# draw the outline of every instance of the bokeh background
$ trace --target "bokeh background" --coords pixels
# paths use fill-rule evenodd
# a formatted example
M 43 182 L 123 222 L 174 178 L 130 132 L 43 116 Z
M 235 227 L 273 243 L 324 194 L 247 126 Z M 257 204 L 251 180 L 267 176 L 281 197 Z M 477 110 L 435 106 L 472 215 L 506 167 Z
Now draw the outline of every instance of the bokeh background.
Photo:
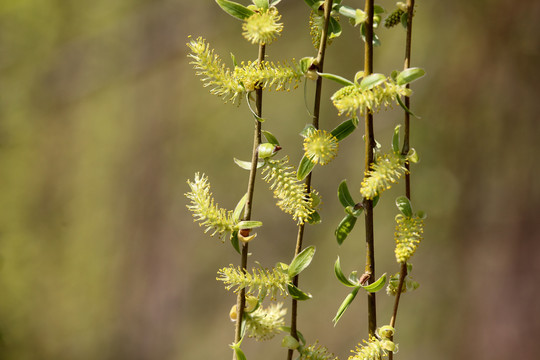
M 236 298 L 215 281 L 217 269 L 239 261 L 231 246 L 203 234 L 186 209 L 187 180 L 199 171 L 208 174 L 218 203 L 232 209 L 245 190 L 247 173 L 234 165 L 232 158 L 249 159 L 253 122 L 247 107 L 224 104 L 202 87 L 186 56 L 188 35 L 204 36 L 228 64 L 230 51 L 240 60 L 255 60 L 257 49 L 241 38 L 240 23 L 220 10 L 214 1 L 158 0 L 0 0 L 0 358 L 12 360 L 178 359 L 229 358 L 234 328 L 227 315 Z M 540 1 L 476 1 L 418 1 L 414 29 L 412 65 L 426 68 L 428 76 L 413 85 L 412 109 L 423 118 L 413 121 L 412 140 L 422 162 L 413 167 L 413 203 L 428 212 L 425 239 L 413 260 L 413 276 L 421 285 L 415 293 L 404 295 L 397 323 L 401 359 L 534 359 L 540 334 L 539 274 L 540 270 L 539 117 Z M 315 260 L 301 278 L 301 287 L 315 296 L 300 306 L 299 326 L 310 343 L 318 340 L 343 360 L 366 334 L 365 299 L 359 296 L 335 329 L 330 322 L 347 291 L 334 277 L 332 267 L 338 254 L 346 271 L 362 269 L 364 256 L 362 226 L 339 248 L 332 233 L 344 213 L 335 196 L 338 183 L 346 177 L 355 197 L 362 178 L 363 150 L 360 130 L 340 144 L 340 155 L 332 164 L 315 169 L 314 184 L 323 197 L 322 225 L 307 228 L 305 244 L 318 246 Z M 258 181 L 254 217 L 265 222 L 251 248 L 250 264 L 271 267 L 278 261 L 289 262 L 293 253 L 296 229 L 289 216 L 278 211 L 266 184 Z M 264 99 L 265 128 L 279 137 L 285 152 L 295 164 L 302 154 L 300 131 L 310 120 L 304 104 L 303 86 L 290 93 L 268 93 Z M 306 25 L 309 13 L 303 1 L 284 0 L 280 6 L 285 29 L 280 40 L 268 47 L 269 60 L 283 60 L 315 55 Z M 343 35 L 329 47 L 324 70 L 351 78 L 363 65 L 358 30 L 342 19 Z M 393 258 L 393 199 L 401 192 L 402 183 L 386 193 L 376 210 L 377 273 L 398 271 Z M 402 67 L 404 30 L 378 30 L 384 46 L 376 50 L 374 71 L 387 73 Z M 269 359 L 286 357 L 278 339 L 266 343 L 244 342 L 248 359 Z M 387 149 L 394 124 L 402 119 L 401 111 L 394 108 L 376 116 L 376 136 Z M 329 101 L 323 103 L 321 127 L 332 130 L 341 120 Z M 381 293 L 378 306 L 379 325 L 389 322 L 392 300 Z M 338 88 L 332 83 L 325 83 L 325 100 Z M 385 0 L 380 4 L 391 9 L 394 2 Z

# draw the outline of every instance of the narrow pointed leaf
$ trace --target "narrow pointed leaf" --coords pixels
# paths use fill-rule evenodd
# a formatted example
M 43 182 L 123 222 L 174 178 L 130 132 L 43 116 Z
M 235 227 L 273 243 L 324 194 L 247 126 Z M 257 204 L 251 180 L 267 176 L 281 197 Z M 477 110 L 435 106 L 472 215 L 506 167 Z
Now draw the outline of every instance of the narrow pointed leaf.
M 398 74 L 396 80 L 398 85 L 403 85 L 407 84 L 424 76 L 425 74 L 425 70 L 421 68 L 413 67 L 415 68 L 409 68 L 404 70 Z
M 338 322 L 344 313 L 350 305 L 356 296 L 357 292 L 358 294 L 359 287 L 357 287 L 349 294 L 347 296 L 340 306 L 333 320 L 334 326 L 336 326 Z
M 297 275 L 306 268 L 308 267 L 312 260 L 316 250 L 315 246 L 309 246 L 299 253 L 292 261 L 289 266 L 288 271 L 288 275 L 290 279 Z
M 324 3 L 324 1 L 306 0 L 303 1 L 311 8 L 316 11 L 318 10 L 320 6 Z
M 297 171 L 297 179 L 299 180 L 303 180 L 312 170 L 316 164 L 304 155 L 301 160 Z
M 248 194 L 246 193 L 237 204 L 233 213 L 233 219 L 237 221 L 241 218 L 242 212 L 246 203 Z
M 271 133 L 267 131 L 263 130 L 261 132 L 264 136 L 268 142 L 276 146 L 280 146 L 280 144 L 276 137 Z
M 341 25 L 339 23 L 334 17 L 330 17 L 329 21 L 328 30 L 329 35 L 328 36 L 329 39 L 333 39 L 338 37 L 341 35 L 342 31 Z
M 269 6 L 269 1 L 267 0 L 253 0 L 253 2 L 258 8 L 262 9 L 267 10 Z
M 400 141 L 399 134 L 401 125 L 397 125 L 394 131 L 393 137 L 392 140 L 392 148 L 394 153 L 399 153 L 400 149 Z
M 351 196 L 347 185 L 347 181 L 343 180 L 340 184 L 338 188 L 338 198 L 340 202 L 345 208 L 349 206 L 350 206 L 354 207 L 356 203 L 354 201 Z
M 356 284 L 352 282 L 343 274 L 340 263 L 340 260 L 339 255 L 334 266 L 334 271 L 336 276 L 340 282 L 346 286 L 351 287 L 356 287 L 360 284 Z
M 234 162 L 240 167 L 243 169 L 247 170 L 251 170 L 251 162 L 239 160 L 239 159 L 234 158 Z M 257 169 L 258 169 L 264 166 L 265 162 L 263 161 L 258 161 L 257 165 Z
M 383 288 L 386 282 L 386 279 L 387 277 L 385 272 L 378 280 L 368 285 L 364 286 L 360 285 L 363 289 L 369 292 L 373 293 L 378 291 Z
M 315 212 L 311 213 L 308 219 L 308 223 L 313 225 L 321 223 L 322 220 L 321 219 L 320 215 L 317 211 L 313 211 Z
M 232 346 L 232 347 L 234 350 L 236 355 L 236 359 L 239 360 L 247 360 L 245 355 L 239 346 Z
M 356 125 L 354 119 L 350 119 L 343 122 L 334 129 L 331 132 L 332 135 L 337 138 L 338 142 L 342 140 L 351 134 L 355 129 L 356 131 Z
M 340 14 L 349 18 L 354 19 L 356 15 L 356 10 L 348 6 L 344 5 L 335 5 L 334 10 L 337 10 Z
M 318 75 L 322 77 L 336 82 L 342 85 L 348 86 L 350 85 L 354 85 L 354 83 L 347 79 L 340 76 L 328 73 L 318 73 Z
M 408 109 L 399 95 L 397 95 L 396 98 L 397 101 L 402 108 L 410 115 L 419 119 L 421 119 L 422 118 L 416 115 Z
M 255 228 L 260 227 L 264 224 L 263 223 L 259 221 L 242 221 L 238 223 L 239 230 L 240 229 L 251 229 Z
M 312 295 L 301 290 L 293 285 L 294 284 L 289 283 L 288 286 L 288 290 L 289 294 L 293 299 L 302 301 L 307 300 L 312 298 Z
M 374 73 L 376 74 L 371 74 L 361 80 L 363 81 L 360 82 L 360 86 L 362 90 L 367 90 L 371 89 L 376 86 L 382 84 L 386 80 L 386 76 L 384 74 Z
M 238 235 L 238 231 L 234 231 L 231 235 L 230 240 L 233 247 L 240 255 L 241 253 L 239 243 Z
M 249 17 L 255 13 L 246 7 L 238 3 L 226 0 L 216 0 L 217 4 L 226 12 L 230 15 L 238 19 L 243 20 Z
M 340 223 L 335 231 L 335 233 L 336 239 L 339 245 L 341 245 L 347 237 L 354 227 L 357 220 L 357 219 L 354 215 L 348 214 Z
M 395 200 L 396 205 L 402 214 L 407 217 L 411 217 L 413 214 L 412 207 L 410 201 L 407 197 L 403 196 L 396 198 L 396 202 Z

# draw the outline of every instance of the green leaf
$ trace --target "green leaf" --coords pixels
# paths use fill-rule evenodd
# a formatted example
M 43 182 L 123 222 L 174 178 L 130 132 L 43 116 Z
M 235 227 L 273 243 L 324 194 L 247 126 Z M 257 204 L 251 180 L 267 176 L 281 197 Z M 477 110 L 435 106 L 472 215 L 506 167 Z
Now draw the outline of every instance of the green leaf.
M 400 151 L 400 138 L 399 140 L 400 129 L 401 125 L 397 125 L 395 128 L 392 140 L 392 148 L 394 153 L 399 153 Z
M 352 206 L 353 208 L 356 204 L 355 202 L 350 194 L 347 184 L 347 180 L 345 178 L 340 184 L 338 188 L 338 198 L 343 207 Z
M 410 115 L 419 119 L 421 119 L 420 117 L 411 112 L 403 102 L 400 96 L 398 95 L 396 95 L 396 99 L 400 106 Z
M 345 208 L 345 212 L 357 218 L 360 216 L 364 209 L 362 205 L 363 204 L 357 204 L 354 206 L 348 206 Z
M 395 199 L 395 201 L 396 205 L 402 214 L 407 217 L 412 217 L 413 213 L 410 201 L 406 196 L 401 196 Z
M 299 339 L 303 346 L 304 345 L 306 344 L 305 336 L 304 338 L 303 334 L 298 330 L 296 331 Z M 291 332 L 291 328 L 287 326 L 280 326 L 279 328 L 281 331 L 290 333 Z
M 383 288 L 386 282 L 386 273 L 384 273 L 378 280 L 368 285 L 364 286 L 360 285 L 363 289 L 369 292 L 373 293 L 378 291 Z
M 304 155 L 301 160 L 298 168 L 297 175 L 297 179 L 299 180 L 303 180 L 312 170 L 316 164 Z
M 238 64 L 237 63 L 235 55 L 232 52 L 230 53 L 231 57 L 234 67 L 237 67 Z
M 312 298 L 312 294 L 306 293 L 299 289 L 295 286 L 289 282 L 288 287 L 288 291 L 291 296 L 293 299 L 302 301 L 307 300 Z
M 246 7 L 238 3 L 226 0 L 216 0 L 217 4 L 226 12 L 230 15 L 238 19 L 243 20 L 249 17 L 255 13 Z
M 425 71 L 424 69 L 415 67 L 416 68 L 409 68 L 404 70 L 398 74 L 396 79 L 398 85 L 403 85 L 407 84 L 424 76 L 425 75 Z
M 315 58 L 311 57 L 303 57 L 299 62 L 300 67 L 303 74 L 306 74 L 307 72 L 313 64 L 315 60 Z
M 351 293 L 347 295 L 347 296 L 340 306 L 333 320 L 334 326 L 336 326 L 338 322 L 344 313 L 352 302 L 356 296 L 357 292 L 358 294 L 359 287 L 356 287 Z
M 365 22 L 367 18 L 367 14 L 362 10 L 360 9 L 356 9 L 355 14 L 355 21 L 354 26 L 358 26 L 357 25 Z
M 386 12 L 384 8 L 383 7 L 378 5 L 374 5 L 374 14 L 381 14 Z
M 378 203 L 380 199 L 380 195 L 378 193 L 372 200 L 372 207 L 375 208 L 375 207 Z
M 354 119 L 350 119 L 343 122 L 334 129 L 331 132 L 332 135 L 337 138 L 338 142 L 342 140 L 351 134 L 357 127 L 355 122 Z
M 361 82 L 360 81 L 360 86 L 362 90 L 367 90 L 372 89 L 372 88 L 385 82 L 386 78 L 387 77 L 383 74 L 376 73 L 372 74 L 367 76 L 368 77 L 363 78 Z
M 342 85 L 348 86 L 350 85 L 354 85 L 354 83 L 349 80 L 344 78 L 340 76 L 329 73 L 318 73 L 318 75 L 322 77 L 336 82 Z
M 247 170 L 251 170 L 251 162 L 239 160 L 239 159 L 234 158 L 234 162 L 240 167 L 243 169 Z M 258 169 L 264 166 L 265 162 L 263 161 L 258 161 L 257 165 L 257 169 Z
M 306 268 L 308 267 L 312 260 L 316 250 L 314 246 L 309 246 L 299 253 L 292 261 L 289 266 L 288 271 L 288 275 L 291 279 L 297 275 Z
M 421 219 L 423 220 L 427 218 L 427 213 L 423 212 L 425 211 L 420 210 L 418 212 L 417 210 L 416 216 Z
M 264 224 L 260 221 L 253 221 L 249 220 L 251 221 L 242 221 L 238 223 L 238 228 L 242 230 L 243 229 L 251 229 L 259 227 L 260 227 Z
M 248 193 L 246 193 L 237 204 L 234 210 L 232 218 L 236 221 L 240 220 L 242 213 L 243 210 L 247 200 Z
M 236 359 L 239 360 L 247 360 L 245 355 L 241 349 L 239 345 L 240 344 L 232 344 L 234 345 L 230 345 L 230 346 L 234 351 L 236 355 Z
M 337 20 L 333 17 L 330 17 L 329 22 L 328 30 L 329 36 L 328 34 L 328 39 L 332 39 L 336 38 L 340 36 L 342 32 L 341 26 Z
M 408 14 L 409 13 L 405 12 L 401 15 L 400 22 L 401 20 L 401 24 L 406 30 L 407 26 L 408 18 Z
M 324 2 L 324 1 L 306 0 L 304 0 L 307 5 L 311 8 L 316 11 L 320 9 L 319 8 Z
M 281 346 L 290 349 L 297 349 L 300 345 L 299 341 L 290 335 L 287 335 L 283 338 Z
M 280 144 L 276 137 L 271 133 L 268 131 L 262 130 L 261 132 L 264 136 L 268 142 L 276 146 L 280 146 Z
M 252 0 L 253 2 L 257 7 L 257 8 L 267 10 L 269 7 L 269 1 L 267 0 Z
M 348 6 L 339 4 L 337 4 L 333 6 L 333 10 L 336 10 L 342 15 L 349 18 L 354 19 L 356 15 L 356 10 Z
M 350 280 L 346 278 L 342 271 L 340 263 L 340 260 L 339 255 L 334 266 L 334 271 L 336 276 L 340 282 L 346 286 L 351 287 L 357 287 L 359 284 L 351 282 Z
M 314 212 L 310 214 L 308 219 L 308 223 L 314 225 L 321 223 L 322 220 L 321 219 L 320 214 L 316 211 L 314 211 Z
M 366 42 L 366 32 L 365 23 L 361 23 L 363 24 L 360 24 L 360 30 L 361 36 L 364 42 Z M 373 46 L 380 46 L 381 44 L 381 43 L 378 37 L 374 32 L 373 35 L 373 40 L 372 42 Z
M 310 196 L 312 199 L 312 206 L 313 208 L 317 208 L 320 204 L 321 202 L 321 198 L 319 194 L 315 192 L 310 192 Z
M 354 227 L 357 220 L 357 219 L 354 215 L 348 214 L 340 223 L 335 231 L 336 240 L 340 246 L 347 237 Z
M 241 253 L 239 243 L 238 235 L 238 231 L 234 231 L 231 235 L 230 240 L 233 247 L 240 255 Z

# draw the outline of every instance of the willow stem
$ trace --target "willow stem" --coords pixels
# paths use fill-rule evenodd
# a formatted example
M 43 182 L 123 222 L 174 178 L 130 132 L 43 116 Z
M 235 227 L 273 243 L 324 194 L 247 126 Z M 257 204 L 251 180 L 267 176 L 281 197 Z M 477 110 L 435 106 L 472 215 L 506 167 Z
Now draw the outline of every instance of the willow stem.
M 366 238 L 366 252 L 365 273 L 369 275 L 368 283 L 371 283 L 375 277 L 375 262 L 373 212 L 373 204 L 372 200 L 364 200 Z M 364 57 L 364 77 L 373 73 L 373 28 L 374 6 L 374 0 L 365 0 L 365 12 L 367 16 L 365 23 L 365 43 L 364 48 L 365 52 Z M 374 161 L 374 154 L 375 142 L 373 126 L 373 114 L 366 110 L 365 119 L 365 169 L 367 174 Z M 375 331 L 377 326 L 376 313 L 376 297 L 375 293 L 368 293 L 368 328 L 370 336 L 375 336 Z
M 333 0 L 325 0 L 324 7 L 324 23 L 321 36 L 317 58 L 314 63 L 314 66 L 318 72 L 323 72 L 323 67 L 328 35 L 328 26 L 333 4 Z M 322 77 L 318 76 L 316 84 L 316 88 L 313 115 L 312 120 L 312 124 L 317 130 L 319 127 L 320 110 L 322 91 Z M 298 304 L 297 300 L 292 299 L 291 306 L 291 329 L 290 333 L 294 338 L 298 340 L 297 328 L 298 328 L 297 320 L 298 312 L 297 313 Z M 305 226 L 303 222 L 298 227 L 297 237 L 295 251 L 295 256 L 299 254 L 302 250 L 302 246 Z M 310 192 L 311 186 L 312 174 L 310 173 L 306 178 L 305 182 L 306 186 L 306 193 Z M 292 360 L 294 349 L 288 349 L 287 360 Z M 299 281 L 299 277 L 298 275 L 293 278 L 293 285 L 298 287 Z
M 407 0 L 407 20 L 406 41 L 405 50 L 404 69 L 410 68 L 411 64 L 412 25 L 412 21 L 414 13 L 415 0 Z M 404 282 L 407 275 L 407 264 L 402 262 L 400 270 L 400 277 L 397 289 L 397 293 L 395 299 L 393 311 L 390 323 L 390 326 L 395 327 L 396 320 L 402 291 Z M 405 155 L 410 151 L 410 114 L 406 111 L 404 111 L 404 144 L 402 150 L 402 154 Z M 407 198 L 411 201 L 411 190 L 410 167 L 409 161 L 405 164 L 407 171 L 405 175 L 405 193 Z M 405 98 L 405 104 L 408 109 L 410 109 L 410 99 L 407 95 Z M 393 360 L 393 353 L 389 352 L 389 360 Z M 407 88 L 409 88 L 409 84 L 407 84 Z
M 247 192 L 248 195 L 244 211 L 243 221 L 251 220 L 252 207 L 258 159 L 258 148 L 261 142 L 261 122 L 255 119 L 255 125 L 253 143 L 252 157 Z M 235 329 L 235 343 L 238 343 L 242 337 L 242 320 L 244 316 L 245 303 L 246 299 L 245 294 L 245 289 L 241 289 L 237 296 L 237 319 Z M 255 91 L 255 97 L 256 107 L 255 112 L 258 117 L 262 117 L 262 89 L 258 87 Z M 242 243 L 241 258 L 241 268 L 246 274 L 247 270 L 248 243 Z M 258 60 L 259 64 L 263 63 L 265 56 L 265 44 L 259 45 Z M 233 351 L 233 360 L 236 360 L 236 352 Z

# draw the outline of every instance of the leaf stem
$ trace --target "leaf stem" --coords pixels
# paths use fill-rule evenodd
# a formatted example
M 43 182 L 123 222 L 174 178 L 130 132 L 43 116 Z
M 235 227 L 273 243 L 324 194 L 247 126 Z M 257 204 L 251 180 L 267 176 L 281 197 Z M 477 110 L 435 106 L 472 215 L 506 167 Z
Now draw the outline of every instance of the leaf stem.
M 415 0 L 407 0 L 407 12 L 408 10 L 407 18 L 406 41 L 405 50 L 404 69 L 410 68 L 411 62 L 412 27 L 412 20 L 414 13 Z M 392 316 L 390 322 L 390 326 L 395 327 L 396 320 L 402 291 L 404 282 L 407 275 L 407 264 L 402 262 L 400 270 L 400 277 L 395 298 Z M 410 149 L 410 113 L 404 110 L 404 143 L 402 151 L 402 154 L 406 155 Z M 407 170 L 405 177 L 405 189 L 406 197 L 411 201 L 411 190 L 410 167 L 409 161 L 405 166 Z M 405 100 L 406 109 L 410 109 L 410 97 L 406 96 Z M 393 360 L 393 353 L 389 352 L 389 360 Z M 407 88 L 409 88 L 410 84 L 407 84 Z
M 364 200 L 366 236 L 366 254 L 365 273 L 370 275 L 367 283 L 371 283 L 375 277 L 375 262 L 373 214 L 373 204 L 372 200 Z M 365 0 L 365 12 L 367 16 L 365 23 L 365 30 L 366 28 L 364 51 L 364 77 L 373 73 L 373 28 L 374 6 L 374 0 Z M 374 161 L 374 152 L 375 142 L 373 126 L 373 114 L 367 110 L 365 117 L 365 168 L 367 173 L 371 167 L 371 165 Z M 370 336 L 374 336 L 377 325 L 376 314 L 376 297 L 375 293 L 368 293 L 368 328 Z
M 251 219 L 253 196 L 254 192 L 258 158 L 258 148 L 261 142 L 261 122 L 255 119 L 255 125 L 253 143 L 252 157 L 247 192 L 248 195 L 244 211 L 243 221 L 247 221 Z M 237 301 L 237 318 L 235 330 L 235 343 L 238 343 L 242 337 L 242 320 L 244 316 L 245 302 L 245 289 L 238 292 Z M 262 117 L 262 88 L 258 88 L 255 90 L 256 102 L 256 114 L 259 118 Z M 241 258 L 241 267 L 244 272 L 247 272 L 248 243 L 242 243 Z M 259 64 L 263 63 L 265 56 L 265 44 L 259 45 L 258 60 Z M 236 360 L 236 352 L 233 351 L 233 360 Z
M 314 65 L 319 73 L 323 73 L 323 66 L 326 49 L 328 33 L 329 21 L 333 4 L 333 0 L 325 0 L 324 7 L 324 21 L 318 53 Z M 322 93 L 322 77 L 318 76 L 316 83 L 316 88 L 312 124 L 317 130 L 319 127 L 320 108 Z M 291 336 L 298 340 L 297 330 L 298 302 L 296 299 L 292 299 L 291 308 Z M 301 223 L 298 227 L 297 237 L 295 251 L 295 256 L 299 254 L 302 250 L 302 246 L 305 226 L 305 223 Z M 306 192 L 309 193 L 311 188 L 312 173 L 307 175 L 305 182 L 306 186 Z M 287 360 L 292 360 L 294 349 L 288 349 Z M 293 278 L 293 285 L 298 287 L 299 279 L 298 275 Z

